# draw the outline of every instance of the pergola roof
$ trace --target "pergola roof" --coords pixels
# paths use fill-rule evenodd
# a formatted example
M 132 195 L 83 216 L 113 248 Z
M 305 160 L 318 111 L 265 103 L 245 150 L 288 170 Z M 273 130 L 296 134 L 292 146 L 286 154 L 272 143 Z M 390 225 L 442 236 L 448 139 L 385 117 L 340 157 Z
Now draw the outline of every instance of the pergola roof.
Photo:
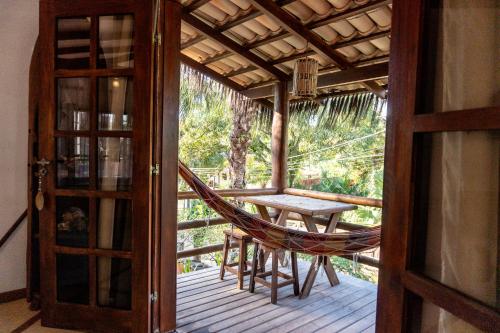
M 391 15 L 391 1 L 384 0 L 201 0 L 183 0 L 181 36 L 182 62 L 239 91 L 251 98 L 269 98 L 273 93 L 270 84 L 278 80 L 290 81 L 295 59 L 306 56 L 316 57 L 320 65 L 319 94 L 325 96 L 339 92 L 369 90 L 384 98 L 390 41 Z

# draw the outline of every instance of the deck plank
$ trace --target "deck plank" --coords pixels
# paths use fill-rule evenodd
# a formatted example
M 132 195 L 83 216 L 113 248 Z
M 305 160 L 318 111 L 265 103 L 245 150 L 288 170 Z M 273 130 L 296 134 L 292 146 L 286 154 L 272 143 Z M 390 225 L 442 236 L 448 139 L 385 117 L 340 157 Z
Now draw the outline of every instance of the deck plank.
M 217 266 L 205 270 L 187 273 L 178 276 L 177 329 L 178 333 L 197 332 L 223 332 L 227 333 L 248 332 L 254 333 L 263 332 L 338 332 L 374 332 L 377 286 L 369 282 L 339 273 L 340 285 L 331 288 L 325 273 L 319 272 L 310 296 L 302 300 L 294 296 L 292 286 L 287 286 L 278 290 L 278 304 L 274 305 L 270 303 L 270 289 L 257 285 L 254 294 L 236 288 L 235 274 L 227 273 L 223 281 L 219 279 Z M 311 263 L 305 261 L 299 261 L 299 279 L 302 283 Z M 248 275 L 245 279 L 245 287 L 248 288 Z M 286 272 L 291 270 L 283 267 L 279 269 Z

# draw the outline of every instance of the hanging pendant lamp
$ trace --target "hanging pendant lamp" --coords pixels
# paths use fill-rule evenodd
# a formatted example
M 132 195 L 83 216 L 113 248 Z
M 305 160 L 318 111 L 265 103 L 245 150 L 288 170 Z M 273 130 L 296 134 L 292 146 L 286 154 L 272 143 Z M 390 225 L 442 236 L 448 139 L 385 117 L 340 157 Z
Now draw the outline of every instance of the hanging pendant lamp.
M 306 57 L 297 60 L 294 67 L 293 80 L 293 90 L 292 94 L 297 97 L 314 98 L 317 94 L 318 61 L 313 58 Z

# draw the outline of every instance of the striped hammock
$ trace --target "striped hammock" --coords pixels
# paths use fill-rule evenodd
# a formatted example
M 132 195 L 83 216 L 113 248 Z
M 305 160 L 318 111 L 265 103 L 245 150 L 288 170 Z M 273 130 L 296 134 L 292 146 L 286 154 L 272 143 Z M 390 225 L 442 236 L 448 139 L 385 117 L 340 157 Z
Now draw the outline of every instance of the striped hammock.
M 283 227 L 254 216 L 225 200 L 205 184 L 185 165 L 179 161 L 179 174 L 194 191 L 206 204 L 229 222 L 255 238 L 270 244 L 284 249 L 312 255 L 350 255 L 378 247 L 380 243 L 380 226 L 366 228 L 354 231 L 334 233 L 329 234 L 304 231 Z

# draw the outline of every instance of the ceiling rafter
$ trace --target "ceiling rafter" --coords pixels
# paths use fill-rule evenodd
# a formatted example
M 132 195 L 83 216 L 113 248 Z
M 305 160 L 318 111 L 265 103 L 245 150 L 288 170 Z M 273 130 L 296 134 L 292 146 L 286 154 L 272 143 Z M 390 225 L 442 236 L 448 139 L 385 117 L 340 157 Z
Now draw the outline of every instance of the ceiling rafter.
M 326 41 L 318 35 L 307 28 L 297 19 L 279 6 L 274 1 L 268 0 L 248 0 L 252 5 L 270 17 L 274 18 L 280 25 L 294 35 L 307 41 L 312 49 L 316 52 L 328 58 L 337 65 L 340 69 L 345 70 L 354 66 L 343 56 L 326 43 Z M 372 80 L 367 82 L 361 82 L 364 86 L 380 97 L 385 98 L 385 90 Z
M 306 25 L 307 28 L 312 29 L 317 28 L 322 26 L 340 21 L 366 12 L 392 3 L 393 0 L 375 0 L 363 5 L 358 6 L 346 11 L 339 14 L 321 19 L 317 21 L 314 21 Z
M 332 23 L 337 22 L 356 15 L 365 11 L 378 8 L 392 2 L 392 0 L 376 0 L 367 4 L 353 8 L 347 10 L 341 13 L 334 15 L 322 20 L 318 21 L 312 22 L 306 25 L 307 28 L 311 29 L 326 25 Z M 253 48 L 268 44 L 274 41 L 289 37 L 293 34 L 287 31 L 282 31 L 276 35 L 267 37 L 261 40 L 260 40 L 244 45 L 249 48 Z M 323 22 L 320 25 L 319 22 Z
M 255 18 L 263 15 L 263 13 L 262 13 L 254 7 L 251 7 L 250 11 L 235 19 L 217 27 L 215 29 L 220 32 L 228 30 L 236 26 L 251 20 Z M 287 5 L 296 1 L 297 0 L 279 0 L 275 2 L 277 3 L 276 4 L 281 7 Z
M 187 12 L 191 12 L 196 10 L 206 4 L 212 0 L 193 0 L 190 4 L 185 7 L 185 9 Z
M 375 0 L 366 4 L 352 8 L 340 13 L 321 20 L 312 22 L 305 26 L 312 29 L 332 23 L 337 22 L 364 12 L 384 6 L 392 2 L 392 0 Z M 238 18 L 223 25 L 214 27 L 214 29 L 220 32 L 228 30 L 231 28 L 248 21 L 256 17 L 263 15 L 261 12 L 254 8 L 250 12 L 245 14 Z M 275 41 L 283 39 L 292 35 L 289 31 L 282 31 L 278 33 L 257 41 L 244 45 L 250 49 L 265 45 Z M 286 1 L 277 1 L 276 3 L 281 7 L 295 1 Z M 184 45 L 180 47 L 183 49 Z
M 270 64 L 262 58 L 251 52 L 241 45 L 219 32 L 215 31 L 212 27 L 185 11 L 183 11 L 182 20 L 207 37 L 213 39 L 223 45 L 224 47 L 248 60 L 251 63 L 267 72 L 279 80 L 287 80 L 289 75 Z
M 341 42 L 331 45 L 331 48 L 335 50 L 344 47 L 353 45 L 367 41 L 372 40 L 390 35 L 390 31 L 384 31 L 376 33 L 366 36 L 359 37 L 347 41 Z M 312 50 L 308 50 L 303 52 L 294 54 L 271 61 L 271 64 L 275 65 L 307 56 L 314 55 L 316 52 Z

